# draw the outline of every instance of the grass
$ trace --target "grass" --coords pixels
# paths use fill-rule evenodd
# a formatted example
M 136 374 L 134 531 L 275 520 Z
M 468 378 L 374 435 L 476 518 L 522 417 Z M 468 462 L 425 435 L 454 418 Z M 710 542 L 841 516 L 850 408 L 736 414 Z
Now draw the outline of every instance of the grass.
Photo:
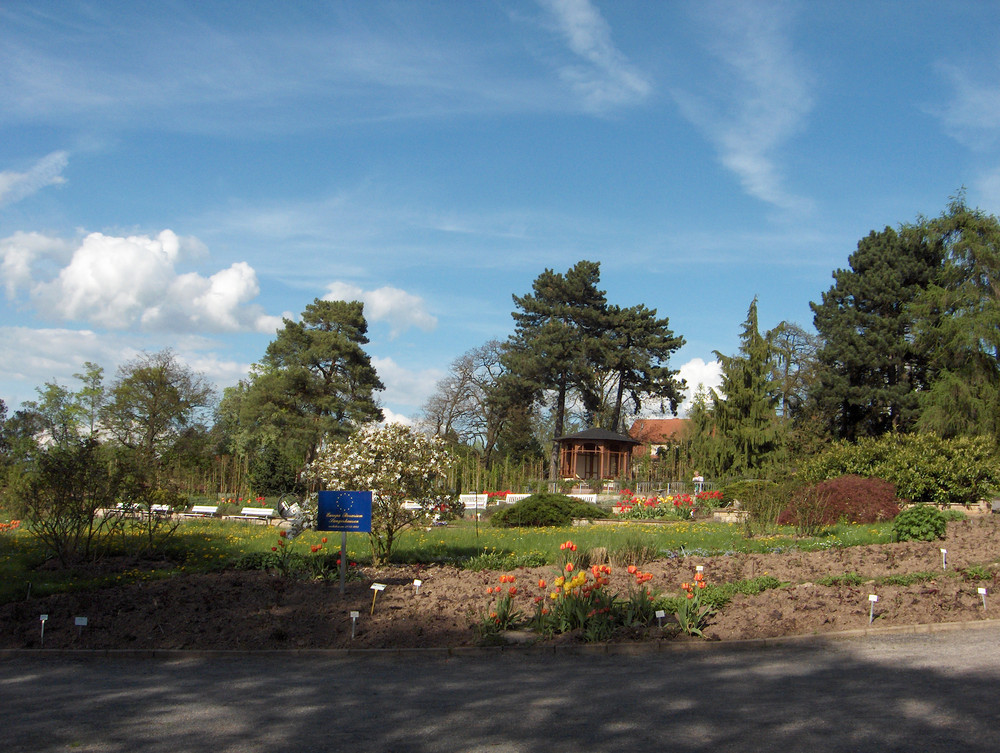
M 649 556 L 674 557 L 693 555 L 705 556 L 743 552 L 780 552 L 890 542 L 891 525 L 835 526 L 816 538 L 798 538 L 792 528 L 776 529 L 771 535 L 745 540 L 740 526 L 706 521 L 682 521 L 669 525 L 650 525 L 636 522 L 574 527 L 504 529 L 465 519 L 442 527 L 408 529 L 398 537 L 391 560 L 396 563 L 445 563 L 477 569 L 506 569 L 556 562 L 559 558 L 559 545 L 571 538 L 582 551 L 602 547 L 610 553 L 634 550 L 639 543 Z M 225 569 L 242 556 L 253 552 L 269 552 L 278 540 L 277 528 L 241 522 L 197 519 L 184 521 L 163 548 L 163 565 L 97 575 L 89 571 L 63 571 L 40 569 L 45 560 L 44 552 L 24 529 L 0 534 L 0 604 L 25 597 L 29 582 L 35 596 L 193 572 L 210 572 Z M 371 560 L 367 534 L 347 534 L 347 558 L 364 564 Z M 306 532 L 292 545 L 299 551 L 308 551 L 310 545 L 319 544 L 323 533 Z M 339 550 L 340 534 L 331 533 L 325 551 Z

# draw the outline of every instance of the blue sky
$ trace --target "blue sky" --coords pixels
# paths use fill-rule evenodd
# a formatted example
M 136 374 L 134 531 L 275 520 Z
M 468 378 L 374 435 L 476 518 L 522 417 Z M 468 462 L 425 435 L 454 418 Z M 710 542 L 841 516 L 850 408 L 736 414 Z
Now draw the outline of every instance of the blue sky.
M 511 294 L 524 294 L 545 267 L 563 272 L 580 259 L 601 261 L 602 283 L 612 304 L 654 306 L 687 341 L 672 362 L 693 385 L 718 378 L 713 352 L 734 353 L 750 301 L 757 295 L 762 329 L 786 319 L 811 328 L 810 308 L 867 232 L 937 214 L 962 186 L 971 205 L 1000 213 L 1000 4 L 977 2 L 646 2 L 575 0 L 443 2 L 49 2 L 6 0 L 0 10 L 0 395 L 13 410 L 47 380 L 78 388 L 72 376 L 89 359 L 113 370 L 138 352 L 171 347 L 179 358 L 223 387 L 234 384 L 263 353 L 282 316 L 294 317 L 318 296 L 362 299 L 370 325 L 369 352 L 387 388 L 381 397 L 389 415 L 413 417 L 456 356 L 511 331 Z

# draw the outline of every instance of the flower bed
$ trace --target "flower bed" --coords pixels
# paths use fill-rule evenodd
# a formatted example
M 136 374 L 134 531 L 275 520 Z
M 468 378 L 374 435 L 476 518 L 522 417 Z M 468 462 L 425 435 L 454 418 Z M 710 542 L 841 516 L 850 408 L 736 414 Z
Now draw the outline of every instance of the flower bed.
M 671 520 L 689 519 L 695 516 L 696 512 L 705 512 L 718 506 L 722 500 L 722 491 L 702 491 L 690 494 L 634 496 L 632 490 L 622 490 L 619 504 L 612 511 L 623 520 Z

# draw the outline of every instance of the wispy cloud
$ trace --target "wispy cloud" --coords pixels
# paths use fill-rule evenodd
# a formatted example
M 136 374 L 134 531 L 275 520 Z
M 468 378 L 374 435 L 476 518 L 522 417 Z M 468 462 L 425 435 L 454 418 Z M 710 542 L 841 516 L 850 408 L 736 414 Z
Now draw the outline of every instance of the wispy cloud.
M 783 173 L 777 163 L 777 155 L 783 145 L 802 129 L 813 104 L 805 66 L 792 49 L 786 29 L 790 20 L 782 5 L 769 3 L 717 2 L 705 5 L 705 19 L 711 26 L 710 53 L 723 64 L 723 68 L 698 94 L 679 87 L 672 92 L 684 116 L 700 128 L 715 145 L 720 162 L 737 176 L 746 193 L 782 209 L 802 211 L 811 207 L 810 201 L 786 190 Z
M 569 48 L 583 63 L 563 65 L 559 70 L 560 75 L 582 99 L 586 108 L 595 111 L 603 111 L 613 106 L 628 104 L 644 99 L 653 88 L 648 77 L 629 62 L 625 55 L 615 47 L 609 25 L 589 0 L 539 0 L 542 6 L 550 11 Z
M 62 173 L 68 164 L 68 153 L 64 151 L 56 151 L 40 159 L 25 172 L 5 171 L 0 171 L 0 207 L 11 204 L 27 197 L 48 186 L 64 184 L 65 180 Z
M 939 63 L 937 68 L 950 84 L 953 90 L 953 97 L 942 107 L 930 108 L 940 119 L 948 133 L 960 142 L 973 148 L 985 148 L 995 143 L 1000 133 L 1000 81 L 975 81 L 965 69 L 951 63 Z
M 372 5 L 372 18 L 363 22 L 347 9 L 334 7 L 308 15 L 282 14 L 279 21 L 263 8 L 256 11 L 259 27 L 251 32 L 207 20 L 209 15 L 190 11 L 159 18 L 118 8 L 112 17 L 98 6 L 41 25 L 10 10 L 2 18 L 6 33 L 0 40 L 0 124 L 42 120 L 119 126 L 154 121 L 161 130 L 192 132 L 288 132 L 330 124 L 568 109 L 580 107 L 525 57 L 522 42 L 506 29 L 484 29 L 474 42 L 453 31 L 448 9 L 437 12 L 425 5 Z M 550 0 L 554 14 L 580 64 L 564 66 L 562 73 L 593 110 L 646 95 L 648 83 L 613 46 L 605 23 L 585 1 Z M 79 40 L 99 37 L 106 43 L 96 48 Z

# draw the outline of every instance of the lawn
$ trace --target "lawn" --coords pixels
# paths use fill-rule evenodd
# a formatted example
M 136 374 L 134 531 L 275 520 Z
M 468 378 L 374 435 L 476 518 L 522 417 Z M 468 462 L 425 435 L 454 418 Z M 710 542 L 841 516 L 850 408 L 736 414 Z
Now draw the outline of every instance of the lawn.
M 770 535 L 746 540 L 739 525 L 700 521 L 656 525 L 633 522 L 575 527 L 501 529 L 466 519 L 443 526 L 405 530 L 398 538 L 391 559 L 397 563 L 439 563 L 495 569 L 557 561 L 560 544 L 570 538 L 583 550 L 603 546 L 610 552 L 626 547 L 641 546 L 658 557 L 705 556 L 738 552 L 779 552 L 794 549 L 808 550 L 890 542 L 891 524 L 837 525 L 818 537 L 799 538 L 791 528 L 777 529 Z M 137 559 L 124 569 L 89 568 L 68 572 L 48 567 L 41 546 L 23 529 L 0 534 L 0 604 L 33 595 L 96 587 L 122 582 L 172 577 L 187 572 L 209 572 L 229 568 L 243 556 L 256 553 L 266 555 L 278 544 L 278 528 L 241 522 L 214 520 L 184 520 L 163 548 L 163 555 L 154 559 Z M 366 534 L 347 535 L 348 558 L 364 564 L 370 561 L 370 550 Z M 308 552 L 311 546 L 320 544 L 323 534 L 308 531 L 291 545 L 299 552 Z M 340 534 L 329 534 L 325 550 L 339 550 Z

